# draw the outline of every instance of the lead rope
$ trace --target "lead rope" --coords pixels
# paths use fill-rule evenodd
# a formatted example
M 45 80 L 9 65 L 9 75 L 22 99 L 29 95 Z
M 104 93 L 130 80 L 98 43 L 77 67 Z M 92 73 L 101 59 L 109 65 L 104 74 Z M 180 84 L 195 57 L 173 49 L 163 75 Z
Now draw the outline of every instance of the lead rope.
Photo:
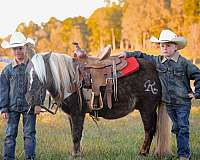
M 97 121 L 99 121 L 99 119 L 98 118 L 93 116 L 90 114 L 89 114 L 93 121 L 96 125 L 98 129 L 98 130 L 100 133 L 101 135 L 101 131 Z
M 45 109 L 46 111 L 54 115 L 57 113 L 58 109 L 58 105 L 55 101 L 51 106 L 51 95 L 49 95 L 49 105 L 50 106 L 46 107 L 43 105 L 41 105 L 41 108 Z M 40 104 L 42 104 L 43 100 L 43 95 L 44 97 L 43 93 L 45 92 L 44 89 L 44 88 L 41 89 L 40 98 Z M 54 112 L 49 109 L 53 109 L 54 105 L 56 105 L 57 106 Z

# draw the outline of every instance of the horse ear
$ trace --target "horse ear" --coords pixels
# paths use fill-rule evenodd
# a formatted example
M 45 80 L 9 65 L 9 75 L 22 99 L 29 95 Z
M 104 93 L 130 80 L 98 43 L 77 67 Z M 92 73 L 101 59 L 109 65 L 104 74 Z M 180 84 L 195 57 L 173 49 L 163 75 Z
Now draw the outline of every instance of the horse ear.
M 52 52 L 50 52 L 48 53 L 43 56 L 44 60 L 45 62 L 45 60 L 49 60 L 50 57 Z

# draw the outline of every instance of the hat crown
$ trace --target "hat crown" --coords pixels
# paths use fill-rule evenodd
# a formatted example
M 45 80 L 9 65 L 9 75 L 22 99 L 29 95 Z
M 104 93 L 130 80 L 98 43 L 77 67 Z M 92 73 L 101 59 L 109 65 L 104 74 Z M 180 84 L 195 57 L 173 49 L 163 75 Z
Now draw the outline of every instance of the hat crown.
M 17 32 L 13 33 L 10 39 L 10 42 L 11 46 L 13 44 L 22 44 L 26 43 L 26 37 L 20 32 Z
M 162 41 L 170 41 L 178 36 L 173 32 L 169 30 L 162 30 L 162 32 L 160 34 L 159 40 Z

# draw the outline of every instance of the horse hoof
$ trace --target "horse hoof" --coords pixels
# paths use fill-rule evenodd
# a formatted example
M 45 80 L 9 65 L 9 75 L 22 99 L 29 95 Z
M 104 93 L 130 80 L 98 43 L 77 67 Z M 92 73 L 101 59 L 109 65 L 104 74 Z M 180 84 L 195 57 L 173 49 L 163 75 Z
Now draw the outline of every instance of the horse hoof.
M 147 156 L 147 153 L 143 151 L 141 151 L 140 150 L 139 155 L 146 156 Z
M 70 160 L 82 160 L 82 156 L 75 156 L 71 155 L 69 159 Z
M 80 151 L 79 153 L 72 153 L 70 157 L 70 160 L 81 160 L 82 159 L 82 155 Z

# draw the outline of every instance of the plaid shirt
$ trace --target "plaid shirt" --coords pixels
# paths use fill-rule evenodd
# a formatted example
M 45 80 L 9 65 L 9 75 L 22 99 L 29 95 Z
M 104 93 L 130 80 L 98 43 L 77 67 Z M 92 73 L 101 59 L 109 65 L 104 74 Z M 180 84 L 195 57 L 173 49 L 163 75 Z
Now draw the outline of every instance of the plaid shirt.
M 158 56 L 148 55 L 139 51 L 135 51 L 133 52 L 126 52 L 127 56 L 128 57 L 133 56 L 137 58 L 142 58 L 155 64 L 162 86 L 162 101 L 169 104 L 176 105 L 186 104 L 186 103 L 190 104 L 191 102 L 191 98 L 189 98 L 188 93 L 192 93 L 192 90 L 190 86 L 190 80 L 194 80 L 194 84 L 195 90 L 194 92 L 195 98 L 200 98 L 200 71 L 198 67 L 196 66 L 190 61 L 181 56 L 178 52 L 170 59 L 168 59 L 163 56 Z
M 3 70 L 0 76 L 0 111 L 2 112 L 15 111 L 22 112 L 28 110 L 28 105 L 25 98 L 25 95 L 27 87 L 27 79 L 25 75 L 26 70 L 26 66 L 27 62 L 20 64 L 16 64 L 15 60 L 14 62 L 7 65 Z

